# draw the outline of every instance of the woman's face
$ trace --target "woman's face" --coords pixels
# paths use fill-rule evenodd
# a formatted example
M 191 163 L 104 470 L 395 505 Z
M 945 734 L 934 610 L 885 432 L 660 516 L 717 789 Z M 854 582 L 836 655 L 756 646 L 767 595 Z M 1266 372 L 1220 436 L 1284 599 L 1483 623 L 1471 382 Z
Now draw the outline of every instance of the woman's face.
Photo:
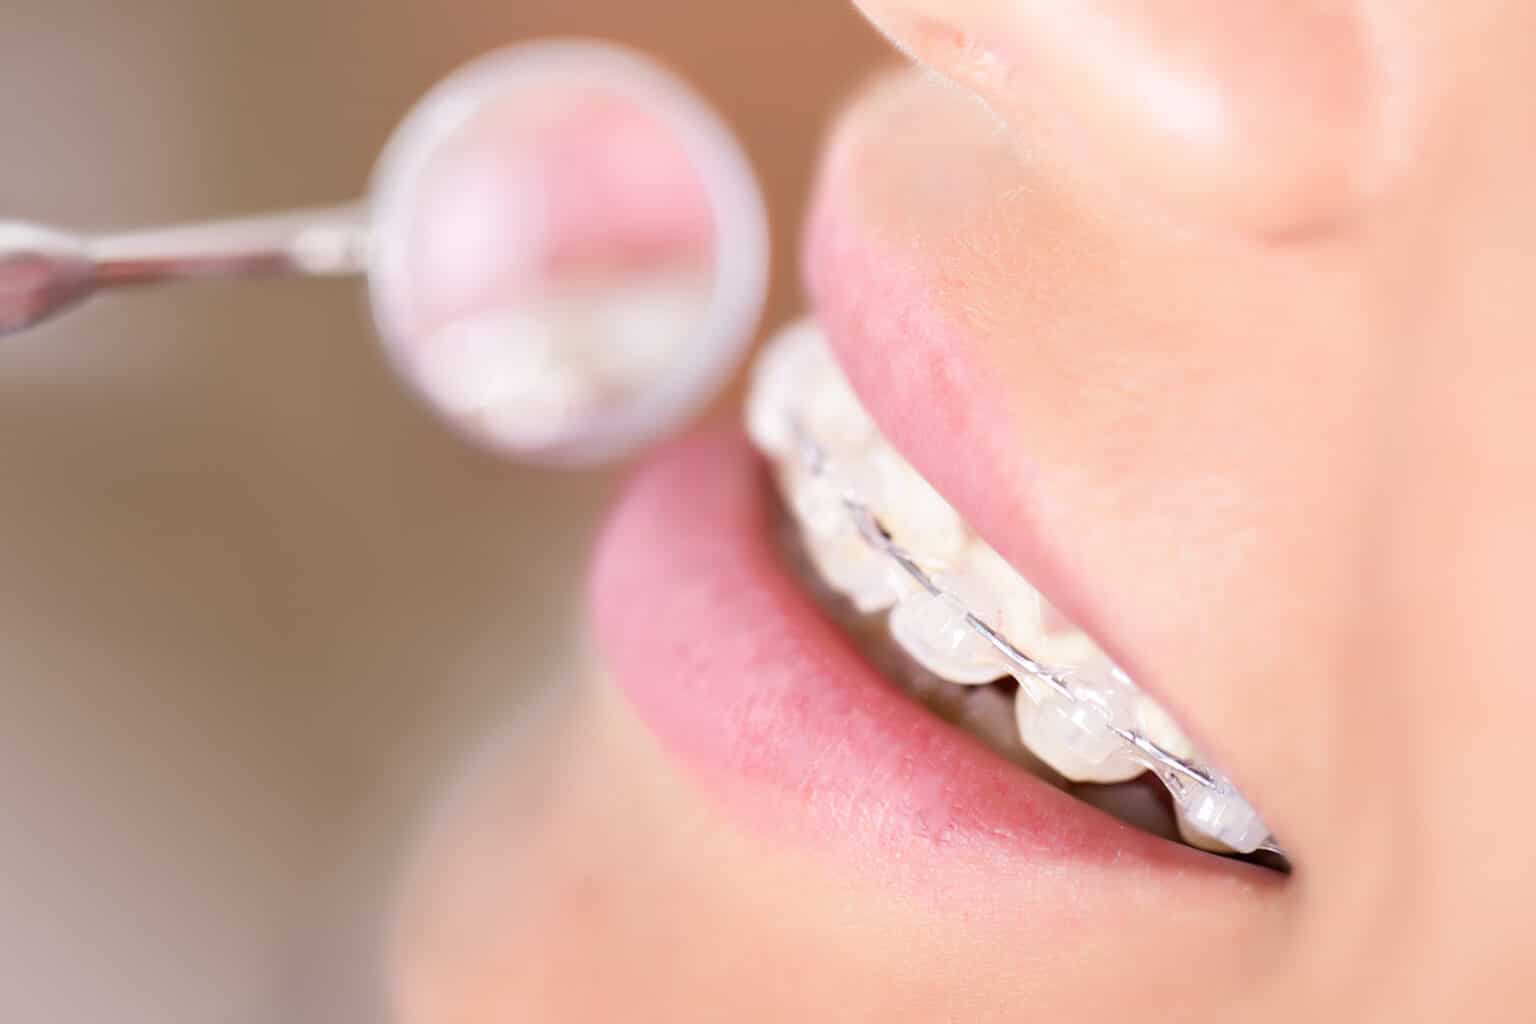
M 1003 557 L 1105 648 L 1236 781 L 1288 851 L 1289 876 L 1141 834 L 1028 776 L 887 684 L 785 564 L 771 476 L 733 426 L 677 441 L 642 468 L 617 508 L 595 563 L 591 617 L 603 681 L 550 737 L 535 778 L 527 744 L 488 765 L 446 808 L 401 907 L 396 981 L 408 1020 L 1272 1020 L 1526 1019 L 1536 1008 L 1527 950 L 1536 907 L 1525 777 L 1536 698 L 1523 649 L 1536 567 L 1536 327 L 1528 253 L 1536 226 L 1536 7 L 1514 0 L 1369 2 L 862 0 L 866 15 L 927 69 L 888 75 L 855 97 L 830 135 L 804 253 L 813 316 L 881 433 Z

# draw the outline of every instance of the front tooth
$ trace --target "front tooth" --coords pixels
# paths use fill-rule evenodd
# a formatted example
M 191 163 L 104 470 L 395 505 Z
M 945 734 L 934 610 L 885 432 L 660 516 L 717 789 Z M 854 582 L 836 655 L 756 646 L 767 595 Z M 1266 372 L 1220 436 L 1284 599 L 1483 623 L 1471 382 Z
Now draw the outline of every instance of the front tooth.
M 780 330 L 765 346 L 754 366 L 746 410 L 747 432 L 754 443 L 764 453 L 781 457 L 789 455 L 794 447 L 793 421 L 799 415 L 807 383 L 819 375 L 823 342 L 818 328 L 810 320 L 802 320 Z
M 978 579 L 940 573 L 933 581 L 942 589 L 938 595 L 923 591 L 909 595 L 900 602 L 890 616 L 890 628 L 895 641 L 929 671 L 952 682 L 966 684 L 990 683 L 1006 674 L 1006 667 L 997 649 L 966 620 L 968 609 L 982 619 L 996 615 L 996 600 Z
M 1126 781 L 1140 774 L 1145 769 L 1131 754 L 1112 726 L 1125 722 L 1133 692 L 1106 672 L 1092 677 L 1066 676 L 1074 701 L 1053 691 L 1040 701 L 1037 690 L 1021 686 L 1015 698 L 1015 711 L 1021 738 L 1033 753 L 1063 776 L 1075 782 L 1113 783 Z
M 816 380 L 808 382 L 803 407 L 804 423 L 811 436 L 828 450 L 840 456 L 849 456 L 859 452 L 877 439 L 876 428 L 831 354 L 827 352 Z
M 822 448 L 837 457 L 854 456 L 877 439 L 876 428 L 837 363 L 819 326 L 807 318 L 782 329 L 765 347 L 754 366 L 751 390 L 747 401 L 746 420 L 749 435 L 762 451 L 782 457 L 791 453 L 794 445 L 794 428 L 797 421 Z
M 903 459 L 888 447 L 881 447 L 869 455 L 869 463 L 879 477 L 879 489 L 875 509 L 882 524 L 900 545 L 913 554 L 936 560 L 949 560 L 959 553 L 968 538 L 964 523 L 946 500 Z

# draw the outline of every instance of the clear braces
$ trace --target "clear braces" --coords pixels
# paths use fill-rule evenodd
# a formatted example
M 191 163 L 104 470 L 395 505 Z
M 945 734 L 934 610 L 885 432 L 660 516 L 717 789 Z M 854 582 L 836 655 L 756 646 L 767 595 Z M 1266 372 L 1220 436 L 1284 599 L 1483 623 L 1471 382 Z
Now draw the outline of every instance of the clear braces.
M 1006 663 L 1009 673 L 1020 680 L 1030 679 L 1046 686 L 1052 696 L 1093 717 L 1124 744 L 1126 755 L 1154 774 L 1184 812 L 1187 826 L 1240 854 L 1263 851 L 1284 856 L 1283 850 L 1265 828 L 1257 814 L 1226 777 L 1208 767 L 1174 755 L 1134 729 L 1112 720 L 1103 708 L 1077 696 L 1069 682 L 1071 673 L 1037 662 L 963 604 L 958 596 L 945 590 L 917 559 L 893 540 L 876 513 L 856 489 L 841 481 L 835 462 L 796 416 L 788 419 L 795 454 L 806 473 L 833 485 L 862 542 L 889 559 L 918 587 L 929 595 L 945 598 L 963 611 L 965 624 L 992 647 Z M 1032 687 L 1022 689 L 1039 706 L 1044 701 Z

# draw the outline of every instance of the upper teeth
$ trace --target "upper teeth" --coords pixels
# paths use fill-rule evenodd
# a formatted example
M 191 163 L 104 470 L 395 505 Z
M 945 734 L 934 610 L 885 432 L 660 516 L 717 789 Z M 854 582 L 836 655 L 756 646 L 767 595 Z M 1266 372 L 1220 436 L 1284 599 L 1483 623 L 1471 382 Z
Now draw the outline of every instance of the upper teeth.
M 687 266 L 659 270 L 637 279 L 599 275 L 570 280 L 507 307 L 456 320 L 434 330 L 423 344 L 399 353 L 415 384 L 452 420 L 491 441 L 532 448 L 556 440 L 647 386 L 673 364 L 678 338 L 688 338 L 712 287 L 708 275 Z
M 953 682 L 971 684 L 988 683 L 1006 674 L 1006 667 L 996 649 L 969 624 L 967 617 L 974 608 L 979 616 L 987 613 L 981 609 L 996 608 L 990 595 L 974 585 L 974 581 L 958 576 L 938 576 L 943 592 L 918 591 L 899 603 L 892 612 L 889 621 L 890 630 L 897 643 L 934 674 Z
M 1198 845 L 1247 853 L 1272 843 L 1260 817 L 1226 779 L 1194 761 L 1194 751 L 1167 711 L 1137 688 L 1087 634 L 1069 624 L 1003 559 L 970 531 L 957 512 L 879 435 L 833 358 L 817 326 L 804 320 L 782 331 L 766 348 L 755 368 L 747 406 L 747 428 L 756 446 L 779 462 L 778 478 L 816 568 L 828 583 L 866 613 L 890 609 L 889 630 L 896 643 L 933 674 L 957 684 L 985 683 L 1012 674 L 1020 683 L 1014 706 L 1020 738 L 1033 754 L 1070 781 L 1117 783 L 1152 769 L 1173 793 L 1180 829 Z

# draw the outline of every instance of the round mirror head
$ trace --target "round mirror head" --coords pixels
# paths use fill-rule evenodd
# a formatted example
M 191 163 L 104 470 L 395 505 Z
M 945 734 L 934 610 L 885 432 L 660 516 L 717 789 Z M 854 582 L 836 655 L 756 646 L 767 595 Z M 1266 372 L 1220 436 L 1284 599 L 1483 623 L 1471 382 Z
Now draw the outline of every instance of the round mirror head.
M 500 452 L 547 463 L 582 464 L 620 457 L 680 425 L 718 393 L 750 343 L 766 291 L 767 239 L 761 194 L 737 143 L 716 116 L 682 83 L 640 56 L 602 43 L 540 42 L 493 53 L 456 73 L 429 93 L 398 129 L 376 169 L 371 198 L 370 283 L 375 318 L 392 362 L 411 387 L 456 430 Z

